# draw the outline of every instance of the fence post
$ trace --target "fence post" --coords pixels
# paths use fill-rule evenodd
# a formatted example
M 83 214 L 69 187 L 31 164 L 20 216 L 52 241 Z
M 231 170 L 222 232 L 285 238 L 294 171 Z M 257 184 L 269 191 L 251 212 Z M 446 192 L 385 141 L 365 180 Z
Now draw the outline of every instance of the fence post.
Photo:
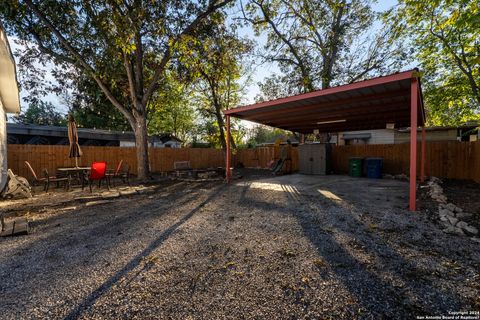
M 410 211 L 416 211 L 416 179 L 417 145 L 417 123 L 418 93 L 417 89 L 418 81 L 416 78 L 412 78 L 411 83 L 411 107 L 410 144 L 410 182 L 409 203 L 409 207 Z
M 230 120 L 230 116 L 227 115 L 226 118 L 226 166 L 225 170 L 226 174 L 226 182 L 229 183 L 231 178 L 230 165 Z
M 421 160 L 420 167 L 421 165 L 420 172 L 420 181 L 423 183 L 425 180 L 425 160 L 426 154 L 425 156 L 426 150 L 426 133 L 425 126 L 426 125 L 422 126 L 422 132 L 421 151 Z

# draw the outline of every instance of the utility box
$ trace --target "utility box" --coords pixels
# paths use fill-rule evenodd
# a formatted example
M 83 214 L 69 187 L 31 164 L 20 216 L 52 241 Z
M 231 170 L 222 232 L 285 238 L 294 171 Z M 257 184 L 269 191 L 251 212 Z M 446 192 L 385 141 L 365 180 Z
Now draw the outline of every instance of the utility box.
M 299 161 L 299 172 L 303 174 L 322 175 L 326 175 L 330 170 L 330 163 L 331 145 L 326 143 L 316 143 L 312 144 L 303 144 L 298 147 Z

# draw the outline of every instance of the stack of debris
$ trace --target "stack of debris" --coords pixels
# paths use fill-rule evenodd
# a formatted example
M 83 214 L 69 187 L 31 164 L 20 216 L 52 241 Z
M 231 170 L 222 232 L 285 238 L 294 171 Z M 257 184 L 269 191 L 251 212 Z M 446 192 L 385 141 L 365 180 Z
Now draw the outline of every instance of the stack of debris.
M 15 175 L 11 169 L 8 169 L 7 174 L 7 182 L 3 190 L 0 190 L 0 198 L 12 198 L 16 199 L 21 198 L 32 198 L 31 187 L 26 178 Z
M 472 216 L 472 214 L 465 212 L 459 207 L 452 203 L 448 203 L 447 198 L 443 192 L 443 188 L 441 186 L 442 181 L 435 177 L 431 177 L 428 183 L 430 189 L 429 194 L 433 200 L 435 200 L 438 204 L 438 217 L 444 227 L 444 232 L 452 234 L 476 236 L 479 234 L 478 229 L 473 226 L 468 224 L 465 220 L 469 220 Z M 479 241 L 478 237 L 471 240 Z
M 0 199 L 7 198 L 11 199 L 28 198 L 32 197 L 31 187 L 27 180 L 23 177 L 15 175 L 11 169 L 7 169 L 7 180 L 5 185 L 1 191 L 0 189 Z M 28 220 L 24 217 L 18 217 L 8 220 L 10 221 L 5 220 L 5 216 L 3 212 L 0 212 L 0 236 L 2 237 L 7 236 L 29 234 L 29 227 Z
M 4 217 L 0 212 L 0 224 L 1 228 L 0 235 L 1 237 L 17 235 L 24 235 L 29 233 L 29 225 L 28 220 L 24 217 L 18 217 L 11 219 L 7 222 Z

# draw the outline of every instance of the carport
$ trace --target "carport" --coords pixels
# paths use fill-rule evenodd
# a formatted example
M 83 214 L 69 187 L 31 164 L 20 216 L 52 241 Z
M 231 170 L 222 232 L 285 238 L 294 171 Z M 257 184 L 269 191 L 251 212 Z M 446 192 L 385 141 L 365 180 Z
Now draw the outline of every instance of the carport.
M 424 182 L 425 144 L 425 114 L 421 89 L 419 73 L 416 69 L 403 72 L 312 92 L 235 108 L 225 111 L 227 132 L 227 145 L 226 168 L 230 168 L 231 157 L 230 142 L 230 116 L 302 134 L 310 134 L 314 132 L 325 133 L 374 129 L 383 129 L 393 124 L 395 128 L 409 127 L 414 128 L 422 127 L 420 171 L 420 180 Z M 409 207 L 411 211 L 416 211 L 417 134 L 417 130 L 410 130 L 410 176 Z M 226 170 L 227 183 L 231 177 L 231 170 Z

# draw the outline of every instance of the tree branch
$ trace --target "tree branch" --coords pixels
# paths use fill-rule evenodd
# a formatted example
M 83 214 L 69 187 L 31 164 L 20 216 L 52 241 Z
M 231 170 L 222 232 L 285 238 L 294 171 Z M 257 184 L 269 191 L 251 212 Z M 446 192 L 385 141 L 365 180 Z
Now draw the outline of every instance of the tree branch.
M 132 100 L 132 107 L 137 108 L 135 99 L 137 95 L 136 86 L 135 88 L 134 78 L 131 61 L 130 62 L 125 51 L 123 49 L 122 51 L 122 56 L 125 70 L 126 70 L 129 87 L 131 102 Z
M 182 36 L 188 34 L 194 30 L 200 23 L 204 19 L 213 12 L 222 7 L 233 1 L 234 0 L 225 0 L 217 4 L 213 4 L 215 3 L 211 1 L 206 10 L 200 14 L 179 34 L 175 38 L 170 45 L 168 45 L 164 52 L 162 59 L 156 69 L 153 76 L 152 80 L 143 97 L 142 102 L 143 106 L 150 99 L 165 68 L 172 55 L 172 49 L 178 42 Z
M 447 50 L 453 57 L 457 65 L 462 72 L 467 78 L 474 97 L 480 105 L 480 95 L 479 88 L 476 83 L 475 79 L 472 73 L 467 70 L 468 64 L 465 67 L 462 60 L 456 53 L 440 29 L 440 34 L 436 33 L 430 25 L 430 33 L 441 41 Z M 436 23 L 438 27 L 438 22 L 435 20 Z
M 306 24 L 309 28 L 314 34 L 316 36 L 317 40 L 308 40 L 311 42 L 317 44 L 320 49 L 323 48 L 323 40 L 321 35 L 318 31 L 318 29 L 315 25 L 312 20 L 313 20 L 310 14 L 311 13 L 309 9 L 308 8 L 304 9 L 307 11 L 308 19 L 303 16 L 299 11 L 295 9 L 291 2 L 287 1 L 282 1 L 284 4 L 290 8 L 296 17 L 300 18 L 301 21 Z
M 68 63 L 75 64 L 76 61 L 67 56 L 61 54 L 56 52 L 49 48 L 44 45 L 43 42 L 38 34 L 32 29 L 34 28 L 29 28 L 29 30 L 34 38 L 39 50 L 44 53 L 60 60 Z
M 75 58 L 75 59 L 86 72 L 90 74 L 95 81 L 99 86 L 106 96 L 112 103 L 129 121 L 129 122 L 134 123 L 134 119 L 132 113 L 119 102 L 110 91 L 103 81 L 97 76 L 95 71 L 92 66 L 89 65 L 81 55 L 65 38 L 53 24 L 32 2 L 31 0 L 24 0 L 27 5 L 35 14 L 40 20 L 44 22 L 48 29 L 56 36 L 59 41 Z
M 270 17 L 266 11 L 262 3 L 255 1 L 251 1 L 259 7 L 265 20 L 271 27 L 274 32 L 280 39 L 283 42 L 288 46 L 290 52 L 294 56 L 298 63 L 297 64 L 300 69 L 305 88 L 308 91 L 312 91 L 314 90 L 312 81 L 310 76 L 299 54 L 296 49 L 291 42 L 287 39 L 285 35 L 282 34 L 275 23 Z
M 138 97 L 138 98 L 141 102 L 143 98 L 144 86 L 144 75 L 143 54 L 144 56 L 142 37 L 139 30 L 135 34 L 136 55 L 135 58 L 135 80 Z

